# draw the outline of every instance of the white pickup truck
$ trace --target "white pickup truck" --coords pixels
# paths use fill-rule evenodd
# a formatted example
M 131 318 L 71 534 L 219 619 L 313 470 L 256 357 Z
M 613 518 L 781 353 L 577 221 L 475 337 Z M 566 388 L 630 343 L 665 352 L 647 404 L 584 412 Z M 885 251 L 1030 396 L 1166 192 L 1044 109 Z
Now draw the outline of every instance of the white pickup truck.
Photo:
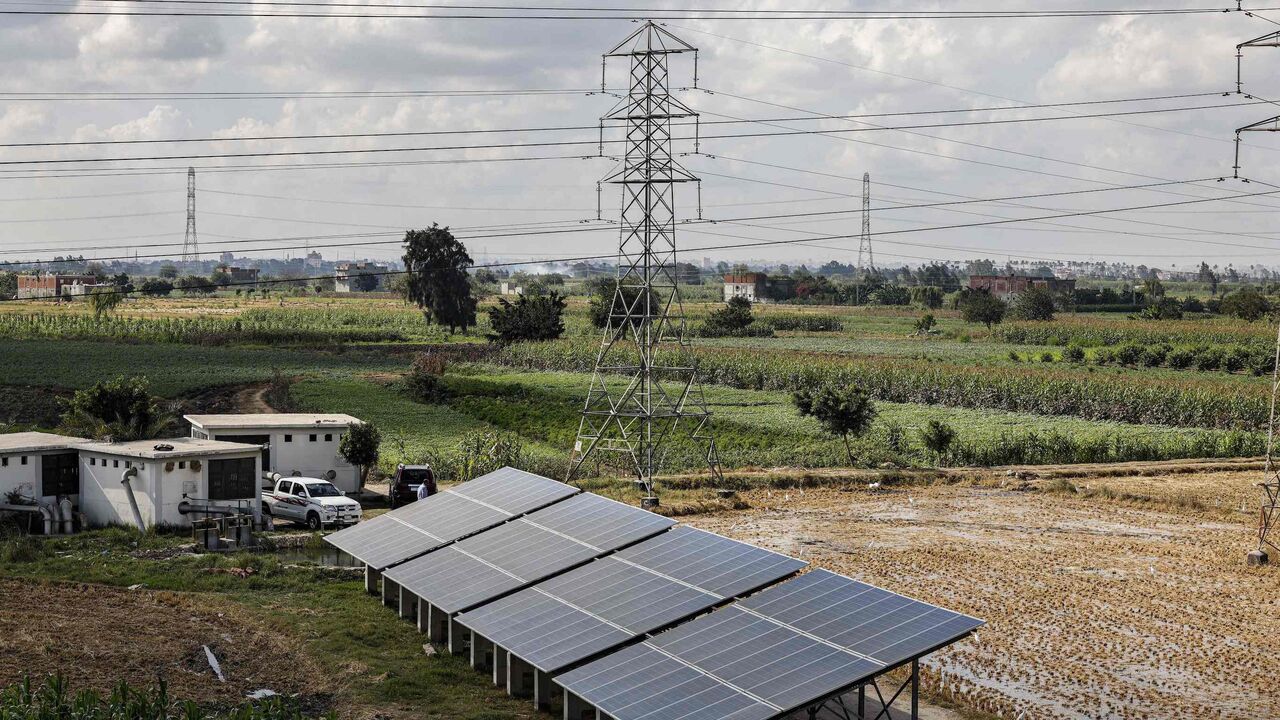
M 316 478 L 290 477 L 277 480 L 272 492 L 263 494 L 264 512 L 276 519 L 284 519 L 302 523 L 312 530 L 320 530 L 327 526 L 340 527 L 357 523 L 361 518 L 362 509 L 358 502 L 345 496 L 329 481 Z

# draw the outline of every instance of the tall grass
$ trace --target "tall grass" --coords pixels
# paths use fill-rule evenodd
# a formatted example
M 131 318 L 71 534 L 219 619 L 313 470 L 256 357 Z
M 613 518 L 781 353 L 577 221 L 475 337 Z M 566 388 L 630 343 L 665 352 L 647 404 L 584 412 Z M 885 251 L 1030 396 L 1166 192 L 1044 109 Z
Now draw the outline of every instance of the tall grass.
M 165 683 L 161 681 L 154 689 L 136 689 L 121 681 L 105 697 L 90 689 L 73 692 L 62 675 L 51 675 L 40 685 L 34 688 L 30 677 L 0 690 L 0 720 L 200 720 L 218 718 L 229 720 L 301 720 L 304 716 L 295 704 L 277 696 L 256 702 L 246 702 L 230 710 L 205 709 L 193 701 L 175 701 L 169 697 Z

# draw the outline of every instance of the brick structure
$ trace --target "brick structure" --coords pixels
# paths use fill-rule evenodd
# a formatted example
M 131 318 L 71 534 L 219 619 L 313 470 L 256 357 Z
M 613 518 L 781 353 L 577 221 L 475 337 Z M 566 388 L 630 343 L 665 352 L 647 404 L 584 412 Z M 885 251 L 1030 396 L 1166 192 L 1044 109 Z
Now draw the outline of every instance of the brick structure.
M 73 294 L 69 287 L 75 285 L 93 285 L 97 283 L 97 279 L 94 275 L 80 274 L 63 274 L 41 273 L 40 274 L 18 275 L 17 280 L 17 298 L 21 299 L 42 298 L 56 298 L 67 297 Z
M 1069 294 L 1074 292 L 1076 280 L 1053 277 L 1045 277 L 1014 275 L 971 275 L 969 279 L 969 289 L 985 290 L 998 297 L 1008 300 L 1032 287 L 1044 288 L 1055 294 Z
M 726 302 L 735 297 L 743 297 L 754 303 L 767 298 L 768 277 L 765 273 L 748 272 L 739 274 L 724 274 L 724 298 Z

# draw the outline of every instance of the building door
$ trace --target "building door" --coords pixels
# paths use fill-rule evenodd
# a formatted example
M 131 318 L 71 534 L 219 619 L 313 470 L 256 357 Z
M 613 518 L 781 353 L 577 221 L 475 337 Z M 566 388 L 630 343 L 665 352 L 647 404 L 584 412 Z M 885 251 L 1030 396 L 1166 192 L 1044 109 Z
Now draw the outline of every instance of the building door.
M 270 472 L 273 468 L 270 459 L 270 435 L 219 435 L 216 439 L 222 441 L 258 445 L 262 446 L 261 463 L 263 472 Z
M 80 490 L 79 473 L 79 454 L 75 453 L 45 454 L 41 459 L 42 464 L 41 475 L 42 486 L 41 490 L 42 496 L 78 495 Z

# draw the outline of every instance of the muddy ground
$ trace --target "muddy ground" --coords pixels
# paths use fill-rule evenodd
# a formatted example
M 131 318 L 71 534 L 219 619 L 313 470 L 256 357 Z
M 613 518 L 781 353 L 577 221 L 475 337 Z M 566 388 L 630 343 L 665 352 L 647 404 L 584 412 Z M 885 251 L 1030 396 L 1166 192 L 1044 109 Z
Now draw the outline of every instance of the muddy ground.
M 265 688 L 281 694 L 301 693 L 306 706 L 324 706 L 325 698 L 315 694 L 321 673 L 299 650 L 298 643 L 247 618 L 231 602 L 223 603 L 209 596 L 122 589 L 99 585 L 0 580 L 0 596 L 6 599 L 0 617 L 0 687 L 19 680 L 30 671 L 35 682 L 51 668 L 58 668 L 76 690 L 90 688 L 106 693 L 122 678 L 136 688 L 151 688 L 162 678 L 167 684 L 170 697 L 194 700 L 203 704 L 231 706 L 242 702 L 248 692 Z M 226 680 L 220 682 L 207 660 L 203 646 L 210 647 Z
M 753 509 L 684 518 L 692 524 L 801 557 L 823 567 L 983 618 L 989 623 L 977 635 L 929 659 L 926 685 L 969 707 L 1016 718 L 1280 718 L 1280 695 L 1271 683 L 1280 672 L 1275 643 L 1280 634 L 1280 568 L 1250 569 L 1243 560 L 1253 541 L 1259 472 L 1214 473 L 1073 479 L 1027 483 L 998 480 L 871 490 L 862 483 L 849 489 L 772 490 L 747 493 Z

